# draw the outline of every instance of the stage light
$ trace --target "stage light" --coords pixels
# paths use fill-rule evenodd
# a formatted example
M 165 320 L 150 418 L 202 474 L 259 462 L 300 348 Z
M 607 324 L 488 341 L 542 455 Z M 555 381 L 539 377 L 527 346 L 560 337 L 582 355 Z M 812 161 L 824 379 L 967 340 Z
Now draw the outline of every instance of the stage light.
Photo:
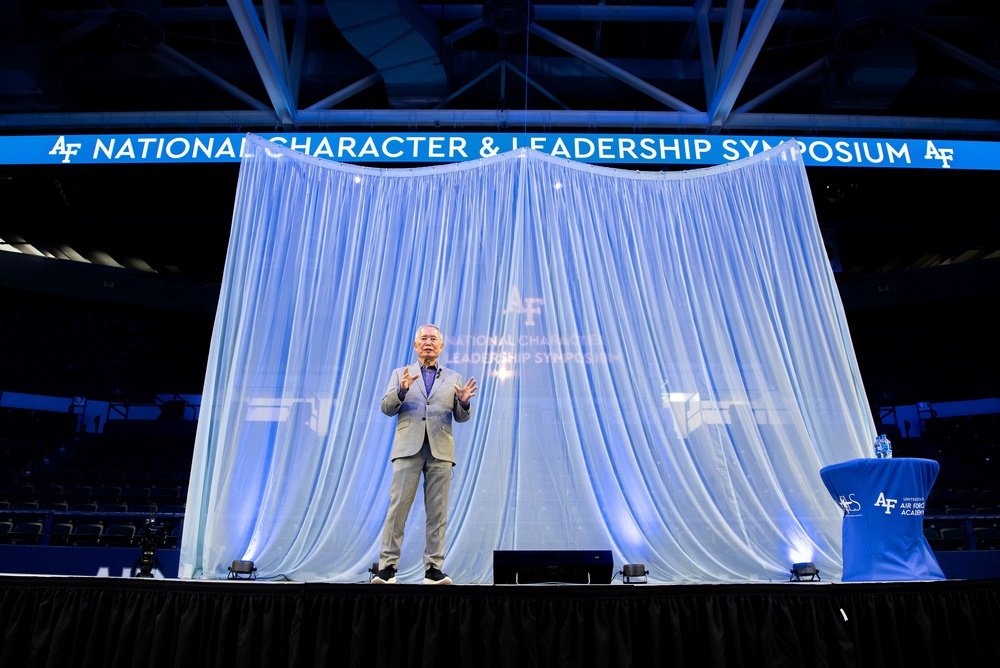
M 253 561 L 234 560 L 228 570 L 228 579 L 245 579 L 256 580 L 256 569 Z M 248 576 L 248 578 L 241 577 Z
M 622 571 L 623 579 L 623 583 L 627 584 L 631 584 L 635 583 L 642 584 L 647 582 L 646 576 L 650 573 L 645 567 L 644 564 L 625 564 Z M 632 581 L 636 578 L 635 582 Z
M 789 581 L 804 581 L 804 578 L 808 578 L 809 581 L 816 580 L 821 580 L 819 571 L 813 562 L 794 563 L 790 570 L 791 576 Z

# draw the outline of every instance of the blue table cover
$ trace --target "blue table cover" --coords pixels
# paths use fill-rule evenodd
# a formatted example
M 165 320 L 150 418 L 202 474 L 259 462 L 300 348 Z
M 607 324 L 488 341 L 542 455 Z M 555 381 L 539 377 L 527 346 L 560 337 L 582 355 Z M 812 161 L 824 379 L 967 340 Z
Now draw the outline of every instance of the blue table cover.
M 820 474 L 829 492 L 845 512 L 842 531 L 843 569 L 842 582 L 937 580 L 945 577 L 923 533 L 923 519 L 926 500 L 940 468 L 936 461 L 916 458 L 858 459 L 821 468 Z

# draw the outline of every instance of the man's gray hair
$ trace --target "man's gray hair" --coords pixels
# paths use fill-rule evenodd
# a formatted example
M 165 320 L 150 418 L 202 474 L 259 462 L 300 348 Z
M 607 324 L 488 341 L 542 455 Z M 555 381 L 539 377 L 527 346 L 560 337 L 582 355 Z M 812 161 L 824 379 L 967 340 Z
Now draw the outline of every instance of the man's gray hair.
M 421 330 L 427 328 L 432 328 L 437 331 L 439 337 L 443 342 L 444 338 L 443 332 L 440 327 L 436 325 L 431 323 L 427 323 L 422 325 L 418 327 L 415 333 L 414 340 L 418 339 Z

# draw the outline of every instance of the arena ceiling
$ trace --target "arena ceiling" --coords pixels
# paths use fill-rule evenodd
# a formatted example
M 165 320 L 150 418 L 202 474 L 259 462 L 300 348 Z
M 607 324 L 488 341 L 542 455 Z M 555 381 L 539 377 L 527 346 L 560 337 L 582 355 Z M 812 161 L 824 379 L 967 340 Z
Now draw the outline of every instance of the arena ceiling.
M 8 131 L 156 128 L 299 129 L 340 126 L 444 126 L 628 127 L 653 131 L 732 132 L 753 130 L 818 134 L 893 132 L 997 136 L 1000 132 L 1000 17 L 995 3 L 954 0 L 590 0 L 502 0 L 423 3 L 412 0 L 193 0 L 52 1 L 4 0 L 0 3 L 3 87 L 0 92 L 0 125 Z
M 907 137 L 995 140 L 1000 138 L 1000 16 L 996 3 L 961 0 L 536 0 L 449 1 L 383 0 L 102 0 L 0 0 L 0 132 L 7 134 L 234 131 L 306 132 L 337 129 L 560 130 L 660 133 Z M 29 248 L 54 257 L 107 258 L 126 267 L 217 278 L 221 271 L 236 173 L 235 166 L 142 168 L 25 166 L 0 169 L 0 234 L 7 250 Z M 863 275 L 994 258 L 997 254 L 997 215 L 985 206 L 996 172 L 889 174 L 887 170 L 827 169 L 810 171 L 818 210 L 846 273 Z

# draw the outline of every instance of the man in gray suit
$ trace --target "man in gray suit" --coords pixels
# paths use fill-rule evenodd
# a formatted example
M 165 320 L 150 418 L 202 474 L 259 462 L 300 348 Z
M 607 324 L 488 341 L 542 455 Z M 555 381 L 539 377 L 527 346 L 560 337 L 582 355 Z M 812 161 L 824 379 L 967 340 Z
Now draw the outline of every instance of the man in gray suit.
M 471 400 L 478 388 L 474 377 L 463 383 L 461 374 L 436 364 L 445 343 L 439 327 L 427 324 L 418 328 L 413 345 L 420 362 L 394 369 L 381 405 L 382 412 L 398 419 L 391 455 L 393 470 L 389 507 L 382 534 L 378 570 L 371 582 L 377 584 L 394 583 L 406 519 L 414 499 L 421 474 L 424 478 L 424 493 L 426 517 L 426 542 L 424 554 L 425 584 L 451 584 L 452 579 L 442 572 L 449 487 L 455 459 L 452 422 L 465 422 L 471 418 Z

